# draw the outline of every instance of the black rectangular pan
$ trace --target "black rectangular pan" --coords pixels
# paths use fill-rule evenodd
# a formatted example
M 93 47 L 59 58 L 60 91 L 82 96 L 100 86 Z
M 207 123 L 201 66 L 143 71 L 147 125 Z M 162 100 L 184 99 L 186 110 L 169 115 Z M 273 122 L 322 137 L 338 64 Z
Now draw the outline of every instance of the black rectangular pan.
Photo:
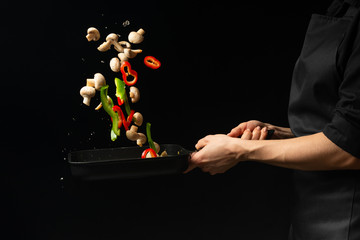
M 135 178 L 159 175 L 179 174 L 186 170 L 188 166 L 188 161 L 191 152 L 176 144 L 165 144 L 160 146 L 160 153 L 165 150 L 169 155 L 165 157 L 149 158 L 142 159 L 141 156 L 142 152 L 149 147 L 128 147 L 101 149 L 87 150 L 76 151 L 69 153 L 68 160 L 72 176 L 84 180 L 98 180 L 122 178 Z
M 89 150 L 76 151 L 69 153 L 68 160 L 72 175 L 77 178 L 84 180 L 96 180 L 122 178 L 135 178 L 162 175 L 179 174 L 186 170 L 188 166 L 188 161 L 190 157 L 191 151 L 185 149 L 179 145 L 173 144 L 164 144 L 160 146 L 160 152 L 166 150 L 169 156 L 165 157 L 149 158 L 142 159 L 141 156 L 143 151 L 148 148 L 147 146 L 143 147 L 129 147 L 113 148 Z M 268 140 L 273 134 L 275 130 L 268 130 Z

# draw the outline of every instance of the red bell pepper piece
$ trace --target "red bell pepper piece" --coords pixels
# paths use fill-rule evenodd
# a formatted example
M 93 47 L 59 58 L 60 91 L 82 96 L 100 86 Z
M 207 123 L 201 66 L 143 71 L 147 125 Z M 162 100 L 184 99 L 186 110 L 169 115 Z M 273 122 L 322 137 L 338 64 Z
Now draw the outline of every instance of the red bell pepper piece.
M 151 148 L 147 148 L 149 149 L 144 150 L 142 154 L 141 158 L 146 158 L 146 156 L 150 151 L 150 153 L 153 158 L 157 157 L 157 155 L 155 151 Z
M 120 107 L 124 102 L 124 100 L 123 100 L 119 97 L 117 97 L 117 100 Z
M 130 114 L 127 119 L 127 120 L 128 125 L 130 125 L 131 122 L 133 118 L 133 116 L 135 112 L 134 110 L 131 110 Z
M 124 61 L 120 68 L 123 78 L 124 83 L 129 86 L 131 86 L 135 84 L 137 82 L 138 78 L 137 73 L 136 71 L 131 69 L 131 66 L 129 62 L 128 61 Z M 133 76 L 134 79 L 132 81 L 128 81 L 127 78 L 129 75 Z M 126 71 L 125 69 L 126 67 Z
M 144 64 L 148 67 L 154 69 L 158 69 L 161 65 L 160 61 L 154 57 L 152 56 L 146 56 L 144 59 Z
M 118 128 L 121 128 L 123 122 L 122 115 L 121 117 L 122 112 L 121 108 L 118 106 L 114 105 L 112 109 L 113 109 L 113 111 L 117 112 L 119 117 L 117 118 L 119 118 L 118 121 Z M 125 122 L 124 125 L 125 127 Z
M 119 114 L 119 128 L 120 128 L 122 124 L 123 124 L 126 131 L 129 130 L 129 127 L 133 118 L 133 116 L 135 112 L 134 110 L 131 110 L 130 114 L 126 120 L 123 112 L 119 106 L 115 105 L 114 107 L 113 105 L 113 110 Z
M 123 112 L 120 107 L 115 105 L 113 108 L 114 111 L 118 112 L 119 116 L 119 119 L 121 119 L 123 124 L 126 131 L 129 130 L 127 122 L 123 113 Z

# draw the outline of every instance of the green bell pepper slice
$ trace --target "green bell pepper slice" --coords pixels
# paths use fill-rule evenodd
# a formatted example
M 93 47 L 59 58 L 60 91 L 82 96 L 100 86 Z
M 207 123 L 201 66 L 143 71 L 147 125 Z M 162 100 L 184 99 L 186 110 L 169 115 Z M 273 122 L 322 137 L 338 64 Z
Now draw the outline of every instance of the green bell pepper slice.
M 114 104 L 111 98 L 110 97 L 108 101 L 108 85 L 104 85 L 106 86 L 101 87 L 100 92 L 100 98 L 104 109 L 112 119 L 112 123 L 111 138 L 112 141 L 115 141 L 120 134 L 120 130 L 118 127 L 119 116 L 118 115 L 113 109 Z M 109 102 L 110 100 L 110 104 Z
M 151 124 L 148 122 L 146 125 L 146 130 L 147 138 L 149 145 L 149 147 L 155 151 L 156 153 L 156 148 L 153 141 L 151 137 Z
M 116 97 L 120 98 L 123 102 L 125 105 L 125 109 L 128 116 L 130 115 L 131 111 L 131 110 L 127 96 L 125 88 L 125 82 L 118 78 L 115 78 L 116 92 Z

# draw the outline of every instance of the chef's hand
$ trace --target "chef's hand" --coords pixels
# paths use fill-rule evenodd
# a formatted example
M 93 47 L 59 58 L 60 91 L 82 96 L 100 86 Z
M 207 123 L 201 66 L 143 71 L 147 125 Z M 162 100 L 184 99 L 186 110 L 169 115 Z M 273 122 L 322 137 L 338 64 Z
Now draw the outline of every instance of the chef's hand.
M 228 136 L 233 137 L 237 137 L 241 136 L 241 139 L 250 140 L 265 140 L 267 136 L 268 132 L 268 126 L 269 124 L 264 123 L 257 120 L 252 120 L 245 122 L 241 123 L 236 127 L 231 130 L 231 132 L 227 134 Z
M 238 163 L 234 151 L 232 151 L 232 148 L 234 141 L 239 140 L 229 136 L 221 134 L 216 135 L 209 135 L 199 140 L 195 146 L 198 151 L 193 153 L 189 162 L 189 168 L 183 173 L 187 173 L 196 167 L 199 167 L 203 172 L 208 172 L 212 175 L 219 173 L 223 173 L 234 166 Z

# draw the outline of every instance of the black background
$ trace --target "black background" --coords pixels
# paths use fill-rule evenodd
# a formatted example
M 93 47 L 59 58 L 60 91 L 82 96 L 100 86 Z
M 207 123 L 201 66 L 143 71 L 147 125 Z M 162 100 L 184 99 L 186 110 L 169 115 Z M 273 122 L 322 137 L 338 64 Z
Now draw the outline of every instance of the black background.
M 109 70 L 108 61 L 117 54 L 113 50 L 102 54 L 96 50 L 100 42 L 87 42 L 85 37 L 87 28 L 93 26 L 99 29 L 103 40 L 106 35 L 113 32 L 120 34 L 125 41 L 128 33 L 143 28 L 146 32 L 144 42 L 132 48 L 140 48 L 144 51 L 130 62 L 139 74 L 138 86 L 142 95 L 141 101 L 134 106 L 152 125 L 153 139 L 160 143 L 177 143 L 192 151 L 197 140 L 208 134 L 226 133 L 241 122 L 256 119 L 287 127 L 287 108 L 292 71 L 299 53 L 310 16 L 314 12 L 323 14 L 331 1 L 249 1 L 245 2 L 223 1 L 116 1 L 91 3 L 70 1 L 39 3 L 19 3 L 14 1 L 6 3 L 1 19 L 2 39 L 2 112 L 3 140 L 1 144 L 4 193 L 5 230 L 15 239 L 286 239 L 291 207 L 291 171 L 255 163 L 241 163 L 223 175 L 210 176 L 196 169 L 187 175 L 84 183 L 72 181 L 66 160 L 69 151 L 134 145 L 123 137 L 111 143 L 108 116 L 102 111 L 94 111 L 98 98 L 93 100 L 90 108 L 82 105 L 79 90 L 94 73 L 102 72 L 113 89 L 112 80 L 116 75 Z M 143 56 L 153 55 L 163 63 L 159 70 L 151 70 L 143 65 Z M 126 19 L 131 23 L 128 27 L 121 25 Z

